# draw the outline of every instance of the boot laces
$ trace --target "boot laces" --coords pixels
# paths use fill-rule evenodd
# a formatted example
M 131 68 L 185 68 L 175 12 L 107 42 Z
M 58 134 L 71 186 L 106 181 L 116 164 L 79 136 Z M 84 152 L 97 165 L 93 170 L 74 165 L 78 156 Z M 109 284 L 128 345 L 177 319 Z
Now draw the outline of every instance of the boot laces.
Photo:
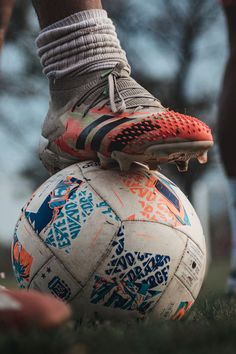
M 101 77 L 105 79 L 103 86 L 103 91 L 99 90 L 99 94 L 92 96 L 94 97 L 84 113 L 84 117 L 91 108 L 98 104 L 102 102 L 100 109 L 109 104 L 112 112 L 116 114 L 125 112 L 128 109 L 132 109 L 134 112 L 145 107 L 152 107 L 163 108 L 159 100 L 157 99 L 130 77 L 129 68 L 122 62 L 120 62 L 111 70 L 102 74 Z M 91 90 L 94 92 L 101 87 L 101 83 Z M 91 91 L 85 96 L 89 97 Z

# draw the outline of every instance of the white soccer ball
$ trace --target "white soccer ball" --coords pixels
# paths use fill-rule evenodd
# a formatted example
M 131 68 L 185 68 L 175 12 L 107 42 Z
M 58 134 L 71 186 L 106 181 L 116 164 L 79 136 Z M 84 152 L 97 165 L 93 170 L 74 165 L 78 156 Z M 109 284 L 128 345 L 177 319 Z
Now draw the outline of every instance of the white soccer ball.
M 200 222 L 190 202 L 175 184 L 158 172 L 150 171 L 139 165 L 129 172 L 122 172 L 118 170 L 102 170 L 96 162 L 83 162 L 68 167 L 50 178 L 35 192 L 23 209 L 15 230 L 12 251 L 13 268 L 20 287 L 34 289 L 51 294 L 77 307 L 79 316 L 90 318 L 116 318 L 124 320 L 132 318 L 142 318 L 149 314 L 157 318 L 178 319 L 182 317 L 194 302 L 198 295 L 204 278 L 206 266 L 206 251 L 205 240 Z

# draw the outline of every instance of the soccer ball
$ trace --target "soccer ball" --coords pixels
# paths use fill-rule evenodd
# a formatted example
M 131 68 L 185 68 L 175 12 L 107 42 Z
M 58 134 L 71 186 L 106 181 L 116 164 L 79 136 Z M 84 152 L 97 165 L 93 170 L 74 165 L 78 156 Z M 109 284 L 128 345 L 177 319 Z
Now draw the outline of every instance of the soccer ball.
M 206 251 L 205 240 L 200 222 L 189 201 L 176 185 L 159 172 L 149 171 L 145 167 L 138 165 L 128 172 L 122 172 L 118 169 L 102 170 L 96 162 L 87 161 L 70 166 L 48 179 L 33 195 L 24 207 L 16 227 L 12 247 L 12 258 L 15 275 L 20 287 L 49 293 L 76 306 L 79 317 L 127 320 L 133 318 L 143 318 L 148 315 L 165 319 L 179 319 L 187 312 L 197 297 L 204 279 L 206 264 Z

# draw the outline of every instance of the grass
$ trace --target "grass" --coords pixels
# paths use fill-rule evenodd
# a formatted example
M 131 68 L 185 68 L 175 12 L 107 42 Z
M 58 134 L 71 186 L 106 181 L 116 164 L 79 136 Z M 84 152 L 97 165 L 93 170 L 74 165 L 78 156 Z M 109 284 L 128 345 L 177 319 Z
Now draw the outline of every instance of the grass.
M 207 279 L 200 296 L 188 317 L 178 322 L 148 321 L 131 325 L 107 323 L 99 323 L 95 325 L 69 326 L 50 332 L 41 332 L 33 330 L 29 333 L 4 333 L 0 334 L 0 353 L 3 354 L 47 354 L 128 354 L 186 354 L 212 354 L 235 354 L 236 340 L 236 299 L 230 299 L 224 296 L 225 281 L 228 273 L 228 267 L 224 262 L 216 264 L 210 268 Z

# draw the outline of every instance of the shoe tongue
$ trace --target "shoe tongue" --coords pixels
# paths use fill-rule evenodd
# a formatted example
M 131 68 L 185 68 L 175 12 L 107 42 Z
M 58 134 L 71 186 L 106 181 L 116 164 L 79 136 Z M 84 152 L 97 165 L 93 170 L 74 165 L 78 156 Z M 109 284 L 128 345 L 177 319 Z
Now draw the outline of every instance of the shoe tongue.
M 163 108 L 158 100 L 150 93 L 133 79 L 130 77 L 122 77 L 117 80 L 117 87 L 119 91 L 124 99 L 126 103 L 127 108 L 132 108 L 141 106 L 148 107 L 150 104 L 150 107 L 156 107 Z

